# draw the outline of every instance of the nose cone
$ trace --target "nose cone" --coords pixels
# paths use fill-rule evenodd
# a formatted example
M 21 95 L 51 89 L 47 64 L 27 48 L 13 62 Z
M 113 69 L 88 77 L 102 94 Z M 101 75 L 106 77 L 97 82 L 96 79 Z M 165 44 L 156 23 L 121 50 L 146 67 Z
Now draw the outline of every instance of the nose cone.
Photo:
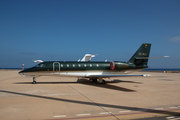
M 23 69 L 22 71 L 18 72 L 18 74 L 22 73 Z
M 20 71 L 18 74 L 24 77 L 30 77 L 35 76 L 35 73 L 33 73 L 37 70 L 35 69 L 37 68 L 34 67 L 30 68 Z
M 20 75 L 23 77 L 33 77 L 33 75 L 31 75 L 31 68 L 28 69 L 24 70 L 23 70 L 18 73 Z
M 24 71 L 23 69 L 22 71 L 18 72 L 19 75 L 23 75 Z
M 30 69 L 26 69 L 19 72 L 18 74 L 23 75 L 27 74 L 27 73 L 31 72 L 31 69 L 33 68 L 28 68 Z

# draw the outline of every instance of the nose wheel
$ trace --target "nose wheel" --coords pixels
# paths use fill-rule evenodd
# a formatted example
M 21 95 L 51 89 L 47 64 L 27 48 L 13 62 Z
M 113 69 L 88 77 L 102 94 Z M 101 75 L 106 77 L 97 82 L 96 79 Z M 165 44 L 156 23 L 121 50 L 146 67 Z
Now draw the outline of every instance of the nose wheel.
M 32 84 L 37 84 L 36 80 L 35 82 L 35 77 L 33 77 L 33 81 Z

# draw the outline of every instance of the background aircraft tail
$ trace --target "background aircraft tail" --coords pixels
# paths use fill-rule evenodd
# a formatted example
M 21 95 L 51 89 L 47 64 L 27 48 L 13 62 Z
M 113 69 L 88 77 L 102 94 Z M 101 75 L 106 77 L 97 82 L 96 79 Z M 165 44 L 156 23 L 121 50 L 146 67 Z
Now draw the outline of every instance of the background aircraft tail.
M 131 58 L 129 61 L 131 63 L 135 64 L 137 66 L 145 66 L 143 67 L 147 66 L 148 61 L 150 52 L 151 44 L 143 43 L 133 56 Z

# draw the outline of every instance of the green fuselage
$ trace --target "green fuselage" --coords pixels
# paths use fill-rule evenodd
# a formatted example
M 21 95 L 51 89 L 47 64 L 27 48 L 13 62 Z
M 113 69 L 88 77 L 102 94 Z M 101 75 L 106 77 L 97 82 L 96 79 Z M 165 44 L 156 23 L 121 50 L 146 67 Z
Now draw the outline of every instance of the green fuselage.
M 24 70 L 18 73 L 22 74 L 35 76 L 48 75 L 52 75 L 71 76 L 78 76 L 82 77 L 86 75 L 90 75 L 95 72 L 96 72 L 96 75 L 100 75 L 104 74 L 105 75 L 110 73 L 113 74 L 127 74 L 124 72 L 128 71 L 132 71 L 147 68 L 147 66 L 137 66 L 131 63 L 125 62 L 113 62 L 114 64 L 114 69 L 112 69 L 110 65 L 112 63 L 110 62 L 74 62 L 56 61 L 53 61 L 49 62 L 44 62 L 37 65 L 31 68 Z

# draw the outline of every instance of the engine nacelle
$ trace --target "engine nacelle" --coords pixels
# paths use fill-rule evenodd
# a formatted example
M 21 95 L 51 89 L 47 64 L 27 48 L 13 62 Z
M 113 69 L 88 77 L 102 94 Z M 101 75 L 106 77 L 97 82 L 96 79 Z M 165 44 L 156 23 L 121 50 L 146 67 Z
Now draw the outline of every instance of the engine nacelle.
M 110 64 L 110 69 L 113 70 L 115 69 L 115 63 L 112 61 Z
M 129 64 L 121 62 L 116 62 L 112 61 L 110 64 L 110 69 L 113 70 L 122 70 L 126 69 L 130 67 Z

